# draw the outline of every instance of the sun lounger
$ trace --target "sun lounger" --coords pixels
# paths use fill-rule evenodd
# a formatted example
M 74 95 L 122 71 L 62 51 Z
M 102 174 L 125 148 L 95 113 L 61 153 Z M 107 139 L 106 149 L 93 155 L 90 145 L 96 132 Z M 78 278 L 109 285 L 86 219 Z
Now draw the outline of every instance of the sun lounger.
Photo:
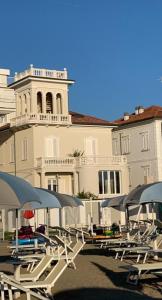
M 126 266 L 124 266 L 122 267 L 128 269 L 129 272 L 127 278 L 127 282 L 132 284 L 137 285 L 139 280 L 140 279 L 142 275 L 149 273 L 159 274 L 156 272 L 161 271 L 162 271 L 162 262 L 155 262 L 157 263 L 152 263 L 138 264 Z
M 33 291 L 22 286 L 19 282 L 12 278 L 9 278 L 8 275 L 4 274 L 5 273 L 0 273 L 0 284 L 1 296 L 1 300 L 6 300 L 6 295 L 8 300 L 13 300 L 13 296 L 15 295 L 16 291 L 18 291 L 22 292 L 26 294 L 26 299 L 30 300 L 34 298 L 33 297 L 36 299 L 44 300 L 48 300 L 49 298 L 49 297 L 41 295 L 40 293 L 37 293 Z M 8 295 L 5 294 L 7 293 Z
M 53 256 L 51 255 L 44 255 L 44 256 L 38 263 L 33 270 L 29 273 L 22 274 L 20 275 L 19 273 L 19 279 L 17 275 L 17 280 L 20 281 L 30 281 L 32 280 L 34 282 L 40 278 L 40 277 L 44 272 L 47 268 L 49 268 L 50 265 L 53 259 Z
M 75 245 L 73 249 L 73 252 L 69 253 L 67 257 L 65 255 L 61 256 L 61 258 L 53 268 L 44 281 L 39 280 L 39 281 L 32 283 L 23 283 L 23 286 L 27 288 L 34 289 L 36 288 L 41 289 L 45 289 L 48 294 L 51 295 L 52 293 L 52 291 L 51 290 L 54 285 L 56 281 L 60 276 L 66 268 L 67 266 L 71 264 L 76 268 L 74 263 L 74 259 L 75 259 L 77 255 L 83 247 L 85 243 L 85 242 L 83 243 L 80 239 Z
M 45 290 L 45 294 L 48 295 L 52 295 L 52 288 L 57 280 L 61 275 L 67 267 L 68 265 L 66 261 L 67 260 L 61 260 L 57 262 L 57 263 L 52 269 L 49 273 L 47 277 L 43 280 L 40 280 L 36 282 L 28 282 L 24 283 L 23 281 L 23 287 L 28 289 L 35 290 Z
M 149 240 L 155 232 L 157 227 L 153 224 L 151 224 L 143 233 L 141 236 L 140 233 L 138 230 L 134 231 L 134 235 L 133 233 L 129 238 L 121 239 L 111 239 L 100 241 L 101 242 L 101 246 L 99 247 L 104 248 L 102 247 L 107 248 L 112 247 L 112 245 L 118 245 L 119 247 L 125 245 L 125 246 L 134 245 L 140 245 L 142 243 L 147 242 L 147 240 Z
M 121 258 L 121 262 L 126 254 L 133 254 L 133 253 L 137 255 L 137 262 L 139 262 L 140 256 L 143 255 L 144 255 L 144 261 L 142 262 L 145 262 L 149 251 L 155 250 L 153 248 L 156 243 L 156 245 L 157 248 L 161 245 L 162 241 L 162 235 L 158 235 L 154 237 L 155 238 L 149 241 L 149 242 L 142 245 L 142 244 L 138 246 L 130 247 L 112 248 L 111 247 L 111 251 L 117 252 L 116 253 L 115 259 L 117 259 L 119 257 L 119 253 L 122 253 Z

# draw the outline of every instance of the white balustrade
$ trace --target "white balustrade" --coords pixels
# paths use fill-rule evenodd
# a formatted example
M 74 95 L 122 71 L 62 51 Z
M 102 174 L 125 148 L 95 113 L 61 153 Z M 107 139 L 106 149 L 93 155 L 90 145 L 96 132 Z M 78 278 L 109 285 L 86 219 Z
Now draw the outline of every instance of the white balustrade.
M 61 158 L 63 157 L 56 158 L 54 157 L 52 158 L 38 158 L 37 161 L 37 167 L 41 168 L 45 167 L 47 168 L 49 167 L 58 165 L 59 166 L 72 166 L 70 167 L 74 166 L 75 162 L 75 159 L 74 158 L 66 157 Z
M 92 165 L 94 166 L 95 165 L 107 166 L 124 165 L 128 162 L 127 161 L 126 157 L 120 156 L 104 157 L 95 156 L 91 157 L 67 157 L 61 158 L 63 157 L 55 158 L 46 158 L 40 157 L 42 158 L 37 158 L 37 167 L 40 168 L 47 168 L 56 166 L 69 166 L 78 168 L 80 167 Z
M 86 156 L 82 157 L 78 157 L 76 160 L 76 163 L 79 168 L 79 166 L 88 165 L 104 165 L 102 166 L 109 165 L 117 165 L 126 164 L 127 162 L 127 158 L 123 156 L 113 156 L 109 157 L 105 156 L 104 157 L 100 156 Z
M 25 72 L 15 73 L 14 81 L 20 80 L 21 79 L 27 76 L 30 76 L 45 77 L 59 79 L 67 79 L 67 71 L 65 68 L 64 71 L 50 70 L 46 69 L 42 69 L 31 67 L 30 68 L 24 71 Z
M 29 113 L 31 114 L 27 114 L 13 118 L 9 121 L 11 121 L 11 126 L 19 126 L 27 124 L 45 124 L 49 125 L 51 124 L 55 124 L 62 125 L 60 124 L 66 125 L 70 125 L 71 123 L 71 115 L 62 115 L 46 114 L 40 113 L 42 114 L 34 113 Z

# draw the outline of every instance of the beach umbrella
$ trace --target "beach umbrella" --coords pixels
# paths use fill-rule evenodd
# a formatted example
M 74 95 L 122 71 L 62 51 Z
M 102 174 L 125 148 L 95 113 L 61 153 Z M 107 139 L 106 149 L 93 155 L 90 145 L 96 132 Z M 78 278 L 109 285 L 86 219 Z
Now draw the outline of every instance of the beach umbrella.
M 124 200 L 124 205 L 133 205 L 131 204 L 137 205 L 151 203 L 162 203 L 162 182 L 155 182 L 153 183 L 140 185 L 133 189 Z
M 64 209 L 64 207 L 72 207 L 72 208 L 76 207 L 83 206 L 83 204 L 81 200 L 79 198 L 71 196 L 71 195 L 64 194 L 60 193 L 50 190 L 43 188 L 38 188 L 38 189 L 46 192 L 55 197 L 56 197 L 59 202 L 62 209 Z
M 101 205 L 101 207 L 105 208 L 108 207 L 117 207 L 121 205 L 123 205 L 124 199 L 125 199 L 127 195 L 123 195 L 121 196 L 114 197 L 112 198 L 108 198 L 103 201 Z
M 34 188 L 35 191 L 38 196 L 40 201 L 38 202 L 33 202 L 35 201 L 26 204 L 22 207 L 19 209 L 24 210 L 23 215 L 25 214 L 28 219 L 31 215 L 31 211 L 33 215 L 33 210 L 40 209 L 46 209 L 47 217 L 48 215 L 48 209 L 51 208 L 61 208 L 61 206 L 59 202 L 55 196 L 45 191 L 38 188 Z M 48 231 L 48 216 L 47 219 L 47 233 Z M 17 237 L 16 235 L 16 242 L 18 245 Z M 28 210 L 26 210 L 26 207 L 31 208 Z
M 53 193 L 49 193 L 48 190 L 39 188 L 35 188 L 36 190 L 36 191 L 40 197 L 41 201 L 41 203 L 33 203 L 33 207 L 34 209 L 38 209 L 45 208 L 46 210 L 46 217 L 47 235 L 48 233 L 48 221 L 49 209 L 52 208 L 60 208 L 62 207 L 59 200 L 58 199 Z
M 5 209 L 9 210 L 14 209 L 16 210 L 16 241 L 18 241 L 18 209 L 31 209 L 31 203 L 40 203 L 40 198 L 38 194 L 32 185 L 23 179 L 19 177 L 7 173 L 1 172 L 0 173 L 0 209 Z M 18 242 L 16 242 L 16 250 L 18 247 Z
M 115 208 L 119 208 L 120 206 L 120 210 L 124 211 L 123 210 L 122 208 L 121 210 L 121 205 L 124 209 L 123 204 L 123 203 L 127 195 L 120 195 L 122 196 L 117 196 L 112 198 L 108 198 L 103 201 L 101 205 L 102 208 L 111 207 Z M 127 209 L 127 207 L 125 213 L 125 218 L 127 221 L 128 224 L 129 215 Z
M 70 195 L 60 193 L 50 190 L 42 188 L 39 188 L 39 190 L 42 190 L 46 192 L 55 196 L 59 202 L 62 208 L 67 206 L 74 207 L 83 206 L 83 205 L 82 201 L 78 198 Z
M 17 209 L 22 208 L 25 204 L 30 210 L 30 204 L 31 202 L 35 202 L 40 203 L 40 198 L 34 187 L 29 183 L 23 179 L 19 177 L 7 173 L 1 172 L 0 173 L 0 209 Z
M 130 192 L 124 201 L 124 205 L 130 205 L 134 203 L 135 204 L 140 205 L 152 203 L 152 212 L 153 214 L 153 209 L 154 203 L 162 203 L 162 182 L 153 182 L 155 183 L 145 184 L 138 186 Z M 154 215 L 153 217 L 153 222 L 154 220 Z

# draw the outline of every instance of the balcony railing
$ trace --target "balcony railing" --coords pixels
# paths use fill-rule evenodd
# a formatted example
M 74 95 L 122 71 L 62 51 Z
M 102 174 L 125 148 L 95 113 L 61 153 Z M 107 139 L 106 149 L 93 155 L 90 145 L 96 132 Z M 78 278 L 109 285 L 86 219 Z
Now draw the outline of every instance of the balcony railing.
M 31 114 L 27 114 L 13 118 L 11 120 L 11 126 L 19 126 L 27 124 L 46 124 L 50 125 L 54 124 L 63 125 L 70 125 L 71 123 L 71 115 L 62 115 L 46 114 L 40 113 L 42 114 L 34 113 L 29 113 Z
M 15 117 L 15 112 L 11 112 L 13 113 L 10 113 L 0 117 L 0 127 L 5 125 L 6 124 L 10 123 L 11 118 Z
M 67 79 L 67 71 L 64 67 L 64 71 L 60 71 L 54 70 L 44 69 L 34 68 L 32 64 L 30 67 L 30 68 L 24 71 L 19 73 L 15 73 L 14 81 L 17 81 L 25 77 L 30 76 L 44 77 L 58 79 Z
M 37 158 L 37 167 L 40 168 L 47 167 L 45 168 L 53 167 L 57 165 L 58 166 L 69 166 L 73 167 L 75 164 L 75 159 L 73 158 L 66 157 L 62 158 L 61 157 L 57 158 Z
M 62 167 L 66 166 L 77 167 L 87 166 L 91 165 L 94 166 L 94 165 L 111 167 L 112 166 L 119 166 L 126 165 L 127 161 L 126 157 L 122 156 L 102 157 L 96 156 L 92 156 L 94 157 L 77 157 L 51 158 L 37 158 L 37 167 L 40 168 L 47 168 L 56 166 L 62 166 Z
M 123 156 L 109 156 L 111 157 L 103 156 L 86 156 L 82 157 L 79 157 L 76 159 L 76 163 L 79 168 L 79 166 L 88 165 L 104 165 L 102 166 L 109 165 L 119 165 L 126 164 L 127 162 L 127 158 Z

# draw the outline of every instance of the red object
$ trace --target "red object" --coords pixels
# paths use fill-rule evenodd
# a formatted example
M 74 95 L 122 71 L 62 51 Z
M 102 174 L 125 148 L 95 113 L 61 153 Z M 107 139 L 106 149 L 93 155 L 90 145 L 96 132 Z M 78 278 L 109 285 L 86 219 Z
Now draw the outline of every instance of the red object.
M 30 219 L 34 217 L 34 211 L 30 210 L 25 210 L 23 213 L 23 217 L 26 219 Z

